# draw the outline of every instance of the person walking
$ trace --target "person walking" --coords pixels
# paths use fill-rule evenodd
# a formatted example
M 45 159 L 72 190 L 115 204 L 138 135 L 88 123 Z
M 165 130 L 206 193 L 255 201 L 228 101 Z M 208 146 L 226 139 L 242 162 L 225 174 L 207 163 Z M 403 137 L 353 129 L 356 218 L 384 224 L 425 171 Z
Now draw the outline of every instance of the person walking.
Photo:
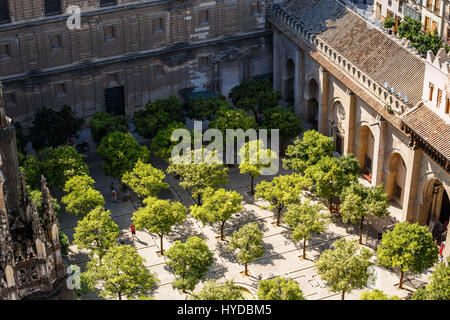
M 116 202 L 117 200 L 117 195 L 113 181 L 111 184 L 111 189 L 113 201 Z
M 126 185 L 125 187 L 125 200 L 131 201 L 130 192 L 128 187 Z
M 132 235 L 132 240 L 134 241 L 136 230 L 135 225 L 132 223 L 130 227 L 130 228 Z

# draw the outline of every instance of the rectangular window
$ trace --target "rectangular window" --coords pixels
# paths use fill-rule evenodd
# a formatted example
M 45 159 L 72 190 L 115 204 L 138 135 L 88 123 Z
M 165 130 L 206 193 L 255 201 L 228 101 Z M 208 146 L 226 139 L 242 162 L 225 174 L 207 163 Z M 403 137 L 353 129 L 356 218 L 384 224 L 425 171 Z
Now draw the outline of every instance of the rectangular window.
M 0 59 L 5 59 L 10 58 L 10 54 L 9 45 L 5 44 L 1 45 L 0 46 Z
M 432 101 L 433 99 L 433 95 L 434 87 L 432 83 L 429 83 L 429 101 Z
M 110 40 L 114 40 L 115 38 L 115 31 L 113 26 L 105 26 L 104 31 L 105 35 L 105 39 L 106 41 Z
M 430 29 L 430 19 L 429 17 L 425 17 L 425 21 L 424 26 L 425 32 L 428 32 Z
M 153 67 L 154 73 L 155 80 L 156 79 L 161 79 L 165 77 L 164 66 L 162 65 L 156 65 Z
M 17 105 L 17 97 L 15 93 L 9 93 L 5 94 L 5 102 L 7 107 L 13 107 Z
M 201 10 L 200 12 L 200 16 L 199 20 L 200 24 L 208 24 L 209 22 L 209 11 L 207 10 Z
M 261 12 L 260 5 L 259 1 L 256 1 L 251 3 L 251 14 L 252 16 L 257 15 L 259 15 Z
M 116 5 L 116 0 L 100 0 L 100 7 L 107 7 Z
M 426 7 L 429 9 L 431 9 L 432 5 L 432 0 L 426 0 Z
M 10 22 L 9 9 L 8 4 L 8 0 L 0 0 L 0 24 L 5 24 Z
M 61 35 L 57 34 L 58 35 L 52 35 L 50 38 L 51 46 L 52 50 L 57 49 L 58 49 L 62 48 Z
M 439 108 L 442 100 L 442 90 L 440 89 L 438 89 L 437 94 L 437 100 L 436 107 Z
M 55 87 L 56 91 L 56 96 L 58 97 L 62 97 L 66 96 L 66 87 L 64 83 L 59 83 L 58 85 L 57 83 Z
M 45 16 L 49 16 L 58 15 L 62 13 L 61 0 L 45 0 L 45 4 L 44 2 L 45 8 Z
M 436 15 L 439 15 L 440 13 L 440 0 L 435 0 L 435 4 L 434 11 Z
M 160 32 L 164 31 L 164 29 L 163 18 L 161 17 L 157 18 L 154 18 L 153 21 L 153 32 Z
M 448 97 L 446 100 L 445 111 L 445 113 L 448 114 L 450 113 L 450 100 Z

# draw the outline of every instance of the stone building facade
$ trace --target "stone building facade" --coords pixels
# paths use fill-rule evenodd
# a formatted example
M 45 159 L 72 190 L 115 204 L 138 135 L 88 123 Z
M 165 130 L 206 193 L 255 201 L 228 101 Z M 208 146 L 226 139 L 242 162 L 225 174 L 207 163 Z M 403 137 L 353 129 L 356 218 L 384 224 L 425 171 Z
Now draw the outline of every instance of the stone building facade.
M 0 84 L 0 300 L 14 300 L 28 297 L 48 295 L 62 284 L 66 276 L 66 272 L 61 253 L 61 247 L 58 235 L 58 222 L 53 208 L 49 191 L 42 177 L 42 212 L 39 213 L 34 203 L 30 200 L 24 178 L 19 172 L 15 132 L 14 128 L 5 114 L 1 92 L 2 88 Z
M 113 111 L 130 115 L 150 101 L 173 94 L 181 98 L 191 91 L 215 90 L 226 94 L 235 85 L 244 79 L 267 75 L 271 73 L 271 33 L 265 29 L 265 0 L 191 0 L 187 1 L 99 0 L 78 1 L 74 0 L 50 1 L 60 4 L 60 10 L 47 14 L 46 0 L 7 0 L 9 19 L 0 26 L 0 79 L 4 84 L 6 112 L 11 118 L 22 122 L 25 127 L 29 126 L 37 109 L 41 107 L 58 108 L 66 104 L 72 107 L 78 117 L 90 118 L 97 110 Z M 81 29 L 69 29 L 66 22 L 70 15 L 65 12 L 68 5 L 78 5 L 81 10 Z
M 374 19 L 379 19 L 383 21 L 388 15 L 395 19 L 396 24 L 394 30 L 404 18 L 406 15 L 422 22 L 423 30 L 426 31 L 434 31 L 445 40 L 447 35 L 446 25 L 446 21 L 448 17 L 447 10 L 449 4 L 449 0 L 375 0 L 374 2 L 373 15 Z
M 436 225 L 448 223 L 450 212 L 448 196 L 450 192 L 450 126 L 445 106 L 450 94 L 448 90 L 448 58 L 442 50 L 437 58 L 429 54 L 428 61 L 415 54 L 406 41 L 400 43 L 374 27 L 337 1 L 323 0 L 287 0 L 270 7 L 268 19 L 273 29 L 273 71 L 275 88 L 280 90 L 286 99 L 294 97 L 298 115 L 313 127 L 316 126 L 321 133 L 335 138 L 338 154 L 354 153 L 362 169 L 362 175 L 371 185 L 383 184 L 393 204 L 401 210 L 400 221 L 418 222 L 430 226 L 430 231 L 436 231 Z M 431 76 L 434 82 L 433 105 L 427 103 L 427 90 Z M 441 88 L 441 109 L 436 110 L 437 88 Z M 438 64 L 441 75 L 440 82 L 431 72 Z M 442 234 L 438 242 L 450 243 L 450 235 Z M 446 245 L 445 256 L 450 255 L 450 246 Z

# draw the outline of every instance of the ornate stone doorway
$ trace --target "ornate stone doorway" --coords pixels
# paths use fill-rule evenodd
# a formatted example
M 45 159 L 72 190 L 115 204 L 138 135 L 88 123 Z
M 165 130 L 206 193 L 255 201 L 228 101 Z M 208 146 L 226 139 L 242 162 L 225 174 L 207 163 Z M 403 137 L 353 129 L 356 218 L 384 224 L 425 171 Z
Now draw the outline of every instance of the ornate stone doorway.
M 423 202 L 418 222 L 423 225 L 429 224 L 430 220 L 438 221 L 442 224 L 449 221 L 450 215 L 450 202 L 448 193 L 445 189 L 443 185 L 440 181 L 436 179 L 432 179 L 427 182 L 424 187 L 423 192 Z

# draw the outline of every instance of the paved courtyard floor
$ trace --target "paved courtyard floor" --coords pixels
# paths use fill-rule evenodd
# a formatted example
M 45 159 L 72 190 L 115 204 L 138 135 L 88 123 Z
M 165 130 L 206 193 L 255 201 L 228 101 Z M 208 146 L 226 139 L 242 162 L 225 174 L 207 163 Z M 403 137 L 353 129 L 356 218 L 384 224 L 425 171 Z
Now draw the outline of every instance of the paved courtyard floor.
M 246 223 L 256 221 L 264 233 L 263 243 L 266 253 L 255 262 L 249 265 L 250 276 L 242 276 L 243 266 L 237 262 L 236 256 L 226 250 L 228 241 L 218 241 L 219 225 L 204 225 L 189 216 L 183 225 L 175 227 L 172 233 L 164 239 L 164 250 L 168 249 L 175 240 L 183 240 L 194 235 L 203 238 L 214 253 L 215 260 L 206 277 L 220 280 L 231 279 L 253 293 L 256 291 L 258 280 L 281 276 L 291 278 L 298 282 L 306 297 L 313 300 L 330 299 L 341 299 L 340 293 L 331 293 L 316 271 L 314 262 L 324 250 L 330 248 L 333 242 L 339 238 L 358 239 L 358 230 L 355 226 L 343 224 L 340 220 L 334 219 L 327 231 L 312 238 L 307 244 L 307 259 L 301 259 L 301 246 L 291 240 L 286 226 L 274 226 L 274 213 L 264 208 L 268 204 L 261 200 L 256 201 L 248 194 L 250 187 L 250 178 L 240 174 L 238 168 L 229 168 L 230 181 L 224 188 L 238 192 L 243 196 L 244 210 L 234 216 L 226 223 L 225 234 L 228 237 L 236 230 Z M 159 249 L 159 238 L 142 231 L 136 231 L 136 240 L 132 241 L 129 228 L 133 212 L 139 205 L 136 195 L 132 195 L 132 201 L 122 201 L 122 194 L 118 192 L 118 201 L 113 203 L 110 188 L 113 178 L 105 176 L 101 168 L 102 162 L 94 152 L 87 157 L 91 175 L 96 182 L 95 188 L 103 193 L 106 203 L 105 207 L 110 210 L 113 219 L 121 230 L 120 243 L 134 245 L 138 251 L 146 260 L 147 267 L 159 277 L 160 283 L 151 296 L 157 299 L 187 299 L 189 295 L 172 288 L 171 283 L 175 277 L 171 270 L 165 265 L 166 258 L 156 254 Z M 390 295 L 397 295 L 402 298 L 414 291 L 417 286 L 428 281 L 429 271 L 421 275 L 409 275 L 402 291 L 395 286 L 399 281 L 399 274 L 375 267 L 373 283 L 369 284 L 369 289 L 378 288 Z M 179 201 L 188 207 L 196 203 L 190 193 L 180 187 L 177 180 L 171 175 L 166 175 L 166 181 L 171 187 L 160 194 L 161 198 Z M 78 218 L 63 211 L 60 215 L 60 228 L 73 242 L 73 234 Z M 79 265 L 84 271 L 88 257 L 87 252 L 80 251 L 72 244 L 69 256 L 70 263 Z M 398 220 L 398 210 L 394 207 L 390 209 L 394 214 L 384 221 L 373 221 L 374 225 L 388 225 Z M 162 161 L 152 158 L 151 165 L 164 170 L 167 165 Z M 346 295 L 346 299 L 358 299 L 362 290 L 356 290 Z M 365 237 L 364 240 L 372 250 L 376 249 L 376 245 L 371 237 Z M 93 292 L 84 295 L 82 299 L 101 299 Z M 258 179 L 257 183 L 263 179 L 271 180 L 274 176 L 267 176 Z M 148 145 L 148 141 L 138 137 L 140 143 Z M 197 291 L 203 286 L 201 281 L 194 290 Z M 287 170 L 281 169 L 279 174 L 287 174 Z

